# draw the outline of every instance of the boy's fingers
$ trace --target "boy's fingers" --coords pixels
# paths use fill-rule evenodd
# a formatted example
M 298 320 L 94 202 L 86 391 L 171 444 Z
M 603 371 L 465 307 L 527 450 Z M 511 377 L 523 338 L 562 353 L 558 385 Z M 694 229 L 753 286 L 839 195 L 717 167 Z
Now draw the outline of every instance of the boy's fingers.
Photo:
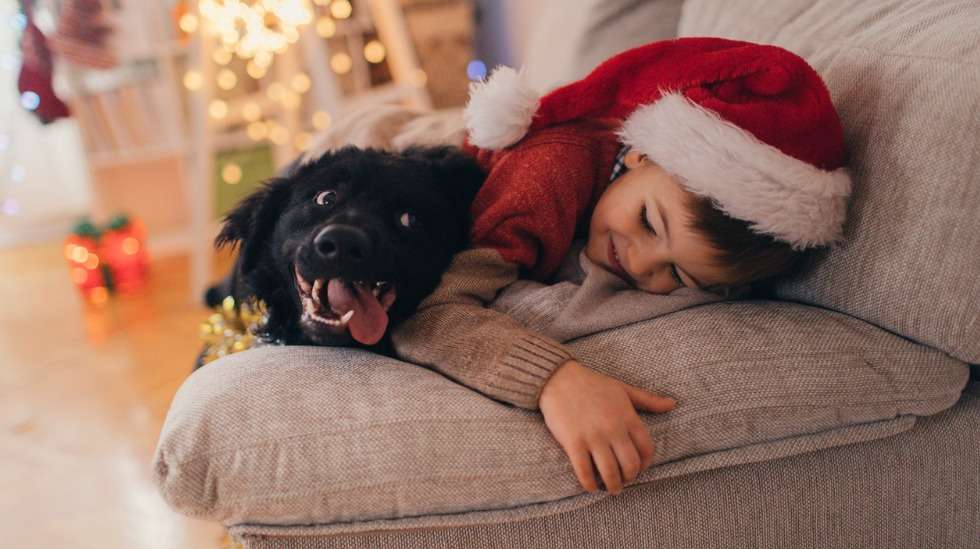
M 622 490 L 622 480 L 619 465 L 610 446 L 604 443 L 599 443 L 591 448 L 592 457 L 607 489 L 611 494 L 616 495 Z
M 635 445 L 632 440 L 630 435 L 624 433 L 622 438 L 616 441 L 612 447 L 621 470 L 623 482 L 630 482 L 634 480 L 639 473 L 642 465 L 640 456 Z
M 639 454 L 642 463 L 641 468 L 644 469 L 648 467 L 652 464 L 655 451 L 655 446 L 647 428 L 641 421 L 637 421 L 629 429 L 630 436 Z
M 595 492 L 598 488 L 593 471 L 593 466 L 590 454 L 584 446 L 583 447 L 566 450 L 576 476 L 581 486 L 588 492 Z
M 658 413 L 664 413 L 673 409 L 676 404 L 676 400 L 668 397 L 660 396 L 648 391 L 632 386 L 626 385 L 626 391 L 633 405 L 637 408 L 646 411 Z

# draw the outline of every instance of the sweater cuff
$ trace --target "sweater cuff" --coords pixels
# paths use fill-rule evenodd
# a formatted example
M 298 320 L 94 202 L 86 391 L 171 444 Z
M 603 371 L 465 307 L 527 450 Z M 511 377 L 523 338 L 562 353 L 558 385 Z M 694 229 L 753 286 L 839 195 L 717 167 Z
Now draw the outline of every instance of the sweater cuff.
M 556 369 L 566 362 L 575 359 L 564 346 L 549 338 L 528 333 L 520 336 L 514 342 L 497 360 L 498 365 L 497 374 L 489 385 L 501 392 L 503 397 L 517 406 L 528 409 L 535 410 L 539 408 L 538 401 L 544 386 Z

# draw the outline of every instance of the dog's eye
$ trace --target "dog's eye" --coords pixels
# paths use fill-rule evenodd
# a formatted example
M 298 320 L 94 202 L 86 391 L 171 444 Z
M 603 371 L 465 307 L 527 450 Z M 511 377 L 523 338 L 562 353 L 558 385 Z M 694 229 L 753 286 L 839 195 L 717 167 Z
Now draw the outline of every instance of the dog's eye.
M 315 198 L 315 202 L 319 205 L 323 206 L 332 207 L 336 200 L 336 192 L 332 190 L 324 191 L 317 194 Z
M 421 223 L 415 215 L 410 212 L 403 212 L 399 219 L 400 226 L 410 229 L 417 229 L 421 228 Z

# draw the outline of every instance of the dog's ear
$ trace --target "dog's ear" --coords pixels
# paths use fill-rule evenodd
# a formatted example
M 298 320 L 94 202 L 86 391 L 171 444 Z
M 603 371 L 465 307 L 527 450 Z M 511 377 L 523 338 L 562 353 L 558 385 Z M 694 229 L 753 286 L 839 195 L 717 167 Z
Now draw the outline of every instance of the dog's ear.
M 486 175 L 475 159 L 464 153 L 457 147 L 444 146 L 442 147 L 410 147 L 402 151 L 406 156 L 424 161 L 432 166 L 436 171 L 438 175 L 437 179 L 447 195 L 458 208 L 457 211 L 468 211 L 471 203 L 482 185 Z
M 247 270 L 254 261 L 263 241 L 270 236 L 275 226 L 276 221 L 284 209 L 289 199 L 292 178 L 273 178 L 264 183 L 261 187 L 240 202 L 224 218 L 222 228 L 215 240 L 215 247 L 219 249 L 226 246 L 240 246 L 240 254 L 243 270 Z

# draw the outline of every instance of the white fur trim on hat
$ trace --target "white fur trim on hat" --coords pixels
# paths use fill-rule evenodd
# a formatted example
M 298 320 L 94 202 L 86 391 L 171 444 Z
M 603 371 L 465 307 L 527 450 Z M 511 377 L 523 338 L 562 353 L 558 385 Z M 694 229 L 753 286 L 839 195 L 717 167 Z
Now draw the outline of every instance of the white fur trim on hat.
M 496 68 L 486 81 L 471 83 L 469 101 L 463 113 L 464 122 L 469 133 L 469 142 L 478 147 L 488 149 L 502 149 L 519 141 L 526 133 L 539 106 L 539 95 L 525 83 L 521 77 L 513 68 L 502 66 Z
M 636 149 L 667 171 L 679 178 L 682 185 L 695 194 L 711 198 L 718 207 L 729 216 L 749 222 L 752 229 L 790 244 L 797 250 L 831 244 L 841 239 L 847 199 L 852 187 L 850 177 L 843 168 L 827 172 L 791 156 L 763 142 L 747 131 L 723 119 L 715 113 L 692 102 L 679 93 L 665 93 L 658 101 L 638 109 L 626 120 L 619 134 L 624 143 Z

